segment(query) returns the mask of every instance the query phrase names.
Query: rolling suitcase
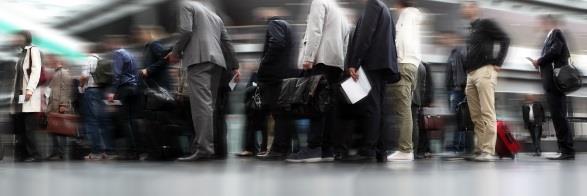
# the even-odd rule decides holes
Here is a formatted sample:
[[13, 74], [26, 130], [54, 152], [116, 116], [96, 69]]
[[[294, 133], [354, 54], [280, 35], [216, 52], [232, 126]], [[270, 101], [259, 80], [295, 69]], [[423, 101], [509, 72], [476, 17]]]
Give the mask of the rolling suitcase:
[[497, 135], [496, 146], [495, 148], [496, 154], [500, 159], [504, 157], [508, 157], [514, 159], [515, 159], [515, 155], [519, 152], [521, 148], [520, 144], [513, 136], [509, 130], [506, 123], [504, 121], [498, 120], [497, 123]]

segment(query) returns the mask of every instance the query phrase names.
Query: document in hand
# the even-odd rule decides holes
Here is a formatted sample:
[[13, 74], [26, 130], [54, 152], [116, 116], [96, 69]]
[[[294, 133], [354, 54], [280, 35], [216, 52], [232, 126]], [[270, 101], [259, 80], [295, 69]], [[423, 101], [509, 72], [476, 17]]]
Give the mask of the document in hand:
[[342, 83], [341, 85], [344, 92], [347, 98], [350, 102], [352, 104], [354, 104], [361, 100], [367, 96], [371, 89], [371, 85], [363, 69], [359, 67], [358, 73], [359, 77], [357, 81], [355, 81], [351, 78], [349, 78]]

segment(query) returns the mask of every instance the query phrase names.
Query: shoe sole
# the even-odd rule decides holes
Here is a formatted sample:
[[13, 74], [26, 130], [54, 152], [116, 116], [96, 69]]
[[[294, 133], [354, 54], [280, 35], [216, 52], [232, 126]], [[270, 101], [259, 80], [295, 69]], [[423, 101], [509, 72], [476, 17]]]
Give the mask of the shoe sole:
[[286, 159], [286, 162], [295, 163], [311, 163], [328, 162], [333, 162], [334, 160], [334, 158], [308, 158], [306, 159]]
[[391, 159], [387, 159], [387, 162], [411, 162], [415, 160], [400, 159], [396, 160]]

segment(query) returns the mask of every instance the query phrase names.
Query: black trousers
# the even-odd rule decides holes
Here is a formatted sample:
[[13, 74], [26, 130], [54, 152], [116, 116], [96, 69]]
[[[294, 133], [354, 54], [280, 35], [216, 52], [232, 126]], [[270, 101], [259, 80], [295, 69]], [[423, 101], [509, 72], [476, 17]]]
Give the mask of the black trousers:
[[30, 157], [40, 159], [42, 158], [38, 150], [37, 145], [35, 138], [35, 131], [37, 131], [39, 127], [39, 113], [17, 113], [12, 115], [12, 121], [15, 134], [16, 138], [15, 155], [15, 160], [20, 161]]
[[220, 157], [226, 157], [228, 153], [227, 140], [227, 133], [226, 114], [228, 113], [229, 105], [229, 96], [230, 90], [227, 82], [226, 85], [222, 85], [218, 91], [217, 99], [215, 107], [213, 120], [214, 122], [214, 144], [215, 156]]
[[116, 114], [116, 118], [115, 120], [119, 126], [125, 138], [128, 146], [127, 152], [130, 155], [135, 155], [139, 153], [144, 152], [144, 146], [141, 146], [139, 142], [141, 134], [140, 134], [138, 122], [139, 117], [142, 110], [142, 103], [139, 94], [139, 87], [132, 85], [126, 85], [118, 88], [115, 99], [120, 100], [122, 105], [119, 110]]
[[[266, 152], [268, 149], [268, 141], [267, 120], [268, 115], [267, 111], [247, 111], [246, 117], [246, 121], [244, 141], [244, 150], [255, 153], [260, 152]], [[260, 131], [262, 135], [262, 140], [259, 145], [259, 143], [257, 140], [257, 132]]]
[[329, 66], [322, 64], [317, 64], [311, 71], [311, 75], [324, 75], [330, 88], [330, 97], [331, 103], [324, 113], [310, 119], [310, 131], [308, 134], [308, 147], [313, 148], [322, 147], [322, 150], [328, 153], [332, 153], [333, 143], [332, 141], [333, 135], [338, 129], [339, 122], [337, 114], [339, 109], [340, 89], [340, 81], [342, 77], [342, 70], [337, 67]]
[[267, 119], [271, 114], [273, 117], [275, 122], [274, 129], [274, 135], [273, 142], [271, 148], [271, 152], [282, 153], [288, 153], [292, 152], [292, 139], [296, 131], [296, 126], [295, 122], [293, 118], [287, 115], [281, 114], [277, 102], [281, 89], [281, 84], [280, 80], [275, 82], [268, 82], [260, 83], [259, 86], [263, 104], [263, 109], [266, 113], [264, 115]]
[[567, 117], [567, 98], [564, 94], [556, 92], [546, 92], [546, 96], [554, 126], [556, 133], [558, 145], [560, 150], [562, 154], [575, 155], [575, 150], [573, 144], [573, 137]]
[[533, 143], [535, 152], [539, 153], [542, 151], [541, 148], [541, 139], [543, 131], [542, 123], [532, 123], [534, 122], [530, 123], [529, 124], [527, 127], [530, 133], [531, 138]]
[[419, 106], [413, 104], [411, 110], [412, 108], [413, 128], [413, 133], [414, 153], [417, 154], [422, 154], [431, 152], [429, 139], [426, 130], [424, 129], [423, 122], [423, 116], [422, 112], [423, 108]]

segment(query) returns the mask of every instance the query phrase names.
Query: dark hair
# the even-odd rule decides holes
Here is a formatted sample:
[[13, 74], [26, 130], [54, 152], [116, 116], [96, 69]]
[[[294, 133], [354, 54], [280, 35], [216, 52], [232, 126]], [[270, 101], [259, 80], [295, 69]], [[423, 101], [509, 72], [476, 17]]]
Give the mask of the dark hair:
[[414, 0], [396, 0], [396, 4], [397, 2], [400, 6], [405, 7], [413, 7], [414, 5]]
[[466, 0], [461, 3], [466, 4], [471, 4], [475, 6], [479, 6], [478, 2], [475, 0]]
[[15, 33], [15, 35], [17, 35], [22, 36], [25, 40], [25, 45], [27, 45], [27, 46], [32, 44], [32, 33], [30, 31], [26, 30], [22, 30]]
[[556, 15], [550, 14], [546, 14], [544, 15], [540, 16], [541, 20], [547, 21], [556, 25], [558, 25], [560, 21], [560, 17]]

